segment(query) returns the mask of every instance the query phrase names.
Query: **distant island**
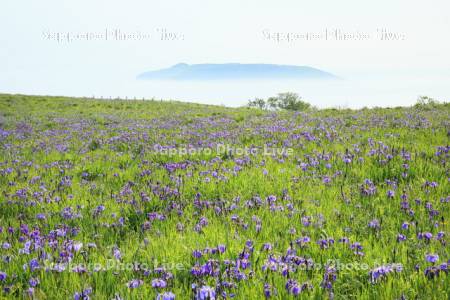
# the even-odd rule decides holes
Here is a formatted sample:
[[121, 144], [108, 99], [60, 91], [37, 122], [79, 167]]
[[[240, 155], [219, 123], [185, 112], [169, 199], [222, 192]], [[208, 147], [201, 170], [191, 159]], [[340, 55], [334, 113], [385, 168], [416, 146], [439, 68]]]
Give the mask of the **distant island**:
[[314, 68], [307, 66], [284, 65], [266, 64], [241, 64], [237, 63], [217, 64], [191, 64], [180, 63], [171, 67], [163, 69], [145, 72], [137, 76], [138, 79], [157, 80], [219, 80], [242, 79], [338, 79], [338, 77], [330, 73]]

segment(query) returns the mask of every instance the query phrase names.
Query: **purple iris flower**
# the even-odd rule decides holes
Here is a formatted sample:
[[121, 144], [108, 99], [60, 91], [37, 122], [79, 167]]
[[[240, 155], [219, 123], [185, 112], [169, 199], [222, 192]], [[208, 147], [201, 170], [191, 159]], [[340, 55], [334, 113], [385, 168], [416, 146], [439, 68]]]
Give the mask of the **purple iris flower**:
[[79, 242], [74, 242], [73, 245], [73, 249], [75, 252], [79, 252], [83, 246], [83, 243]]
[[263, 250], [268, 251], [272, 250], [273, 247], [272, 246], [270, 243], [265, 243], [263, 246]]
[[264, 286], [264, 295], [266, 298], [270, 298], [272, 295], [272, 288], [269, 284], [265, 283]]
[[426, 256], [426, 260], [431, 263], [435, 263], [439, 260], [439, 256], [436, 254], [427, 254]]
[[116, 247], [113, 251], [113, 256], [118, 260], [120, 260], [122, 257], [120, 250], [117, 248]]
[[373, 220], [369, 222], [368, 226], [371, 228], [375, 229], [379, 229], [380, 227], [380, 223], [378, 219], [373, 219]]
[[226, 246], [224, 245], [218, 245], [217, 250], [218, 248], [218, 250], [222, 255], [226, 250]]
[[202, 286], [197, 292], [195, 298], [197, 300], [215, 300], [216, 298], [216, 293], [214, 289], [208, 286]]
[[401, 234], [398, 234], [397, 237], [397, 242], [401, 242], [406, 240], [407, 239], [405, 235]]
[[38, 259], [33, 259], [29, 262], [29, 266], [31, 271], [32, 272], [37, 269], [39, 268], [39, 264], [37, 260]]
[[152, 280], [152, 287], [155, 288], [165, 288], [167, 285], [166, 281], [165, 281], [162, 279], [157, 278], [157, 279]]
[[166, 293], [158, 294], [158, 295], [156, 299], [157, 300], [174, 300], [175, 298], [175, 294], [171, 292], [164, 292]]
[[88, 288], [86, 289], [80, 293], [81, 292], [76, 292], [74, 295], [74, 300], [89, 300], [90, 298], [89, 296], [92, 292], [92, 288]]
[[143, 283], [143, 281], [139, 279], [135, 279], [131, 280], [131, 281], [127, 283], [128, 288], [136, 288], [140, 287]]
[[199, 250], [194, 250], [192, 253], [193, 257], [196, 258], [201, 258], [202, 256], [202, 252]]
[[32, 287], [36, 287], [39, 283], [39, 280], [36, 278], [31, 278], [29, 281], [29, 285]]

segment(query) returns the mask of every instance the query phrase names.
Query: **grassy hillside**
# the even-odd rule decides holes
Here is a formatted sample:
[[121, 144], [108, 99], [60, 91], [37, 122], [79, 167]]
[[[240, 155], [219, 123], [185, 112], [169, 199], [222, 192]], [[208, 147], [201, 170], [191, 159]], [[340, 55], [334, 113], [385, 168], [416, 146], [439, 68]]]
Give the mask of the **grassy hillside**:
[[67, 299], [155, 299], [171, 299], [173, 293], [177, 299], [207, 299], [215, 294], [217, 298], [260, 299], [266, 296], [275, 299], [303, 298], [370, 299], [445, 299], [450, 297], [449, 203], [450, 197], [449, 170], [450, 106], [446, 104], [404, 108], [349, 110], [328, 109], [305, 112], [271, 112], [244, 108], [236, 109], [178, 102], [79, 99], [63, 97], [44, 97], [0, 94], [0, 252], [3, 259], [0, 263], [1, 298]]

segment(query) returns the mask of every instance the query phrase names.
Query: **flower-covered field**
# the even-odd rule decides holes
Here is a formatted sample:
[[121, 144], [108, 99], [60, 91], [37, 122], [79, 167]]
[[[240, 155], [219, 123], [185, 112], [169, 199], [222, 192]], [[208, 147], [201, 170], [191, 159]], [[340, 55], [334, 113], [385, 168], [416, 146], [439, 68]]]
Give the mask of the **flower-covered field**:
[[449, 172], [450, 106], [445, 104], [405, 108], [348, 110], [321, 110], [302, 113], [275, 112], [243, 108], [238, 109], [175, 102], [103, 100], [0, 95], [0, 298], [65, 299], [252, 299], [450, 299], [450, 195]]

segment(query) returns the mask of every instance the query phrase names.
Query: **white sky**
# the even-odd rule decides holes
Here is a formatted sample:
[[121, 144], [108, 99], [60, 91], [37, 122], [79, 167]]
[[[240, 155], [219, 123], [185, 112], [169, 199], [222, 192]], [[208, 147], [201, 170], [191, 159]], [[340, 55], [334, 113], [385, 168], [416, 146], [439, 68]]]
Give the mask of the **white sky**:
[[[62, 78], [79, 85], [80, 94], [84, 93], [82, 82], [87, 79], [94, 80], [102, 79], [104, 84], [123, 79], [132, 79], [141, 72], [169, 66], [179, 62], [194, 63], [223, 63], [227, 62], [308, 65], [345, 77], [371, 75], [413, 74], [429, 79], [450, 74], [450, 4], [449, 0], [421, 1], [344, 1], [306, 1], [224, 0], [208, 1], [204, 0], [124, 1], [94, 1], [90, 0], [62, 1], [41, 0], [37, 1], [16, 0], [1, 2], [0, 10], [0, 92], [25, 92], [43, 91], [43, 84], [51, 93], [64, 93], [64, 89], [51, 90], [50, 82], [63, 86]], [[326, 28], [352, 32], [358, 31], [372, 33], [381, 28], [406, 35], [403, 41], [381, 41], [375, 38], [368, 41], [303, 41], [278, 43], [264, 40], [262, 32], [266, 29], [272, 32], [323, 32]], [[184, 39], [177, 41], [161, 41], [156, 37], [139, 41], [74, 41], [70, 43], [45, 39], [45, 32], [102, 32], [106, 29], [155, 34], [157, 27], [183, 34]]]

